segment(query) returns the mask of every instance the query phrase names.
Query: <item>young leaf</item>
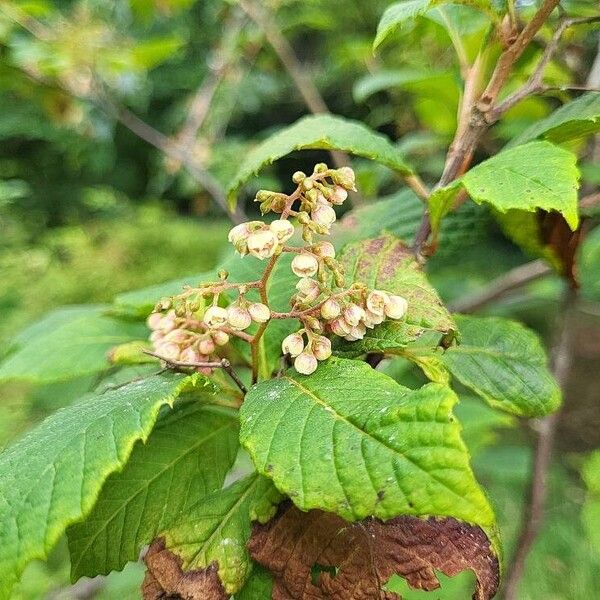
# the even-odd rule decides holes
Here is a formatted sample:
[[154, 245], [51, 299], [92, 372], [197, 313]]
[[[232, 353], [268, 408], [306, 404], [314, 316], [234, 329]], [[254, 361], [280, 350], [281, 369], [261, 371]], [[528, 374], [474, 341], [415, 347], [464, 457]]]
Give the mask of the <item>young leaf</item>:
[[472, 570], [477, 578], [476, 590], [473, 596], [474, 600], [489, 600], [495, 595], [499, 584], [499, 561], [485, 533], [481, 528], [449, 518], [434, 518], [422, 519], [402, 515], [385, 522], [376, 519], [350, 524], [337, 515], [317, 510], [304, 513], [293, 506], [289, 506], [266, 525], [255, 525], [249, 545], [252, 558], [269, 569], [274, 577], [273, 597], [292, 600], [310, 598], [326, 600], [369, 600], [375, 598], [400, 598], [394, 594], [385, 593], [381, 588], [395, 574], [404, 577], [412, 588], [431, 591], [440, 587], [435, 571], [440, 571], [448, 576], [454, 576], [466, 569]]
[[[251, 533], [251, 521], [256, 520], [264, 523], [273, 516], [276, 505], [282, 498], [269, 480], [255, 473], [234, 483], [225, 489], [208, 495], [186, 511], [179, 521], [161, 533], [158, 542], [172, 561], [174, 557], [188, 577], [191, 573], [204, 574], [215, 568], [218, 582], [228, 594], [238, 591], [243, 585], [251, 570], [251, 564], [246, 545]], [[157, 575], [156, 562], [146, 560], [150, 577]], [[163, 589], [168, 596], [177, 590]]]
[[268, 600], [272, 598], [273, 583], [272, 578], [269, 572], [261, 566], [255, 563], [252, 567], [252, 571], [243, 588], [235, 594], [235, 600]]
[[378, 24], [376, 36], [373, 43], [374, 52], [384, 41], [389, 35], [400, 27], [407, 21], [413, 19], [427, 11], [432, 4], [431, 0], [404, 0], [390, 5], [383, 14]]
[[129, 341], [143, 338], [146, 333], [145, 327], [139, 323], [117, 320], [103, 314], [108, 306], [76, 306], [59, 309], [48, 314], [41, 320], [22, 331], [15, 340], [15, 348], [0, 365], [0, 380], [26, 380], [38, 383], [47, 383], [66, 380], [104, 370], [109, 367], [106, 354], [110, 348]]
[[600, 131], [600, 92], [589, 92], [564, 105], [545, 118], [537, 121], [516, 138], [511, 141], [509, 146], [515, 146], [540, 138], [556, 143], [562, 143], [578, 139]]
[[595, 450], [586, 460], [582, 469], [582, 476], [585, 482], [587, 488], [587, 492], [584, 504], [583, 504], [581, 517], [583, 522], [588, 539], [596, 551], [600, 552], [600, 451]]
[[448, 211], [460, 189], [464, 187], [472, 199], [479, 204], [488, 203], [502, 213], [510, 209], [519, 209], [533, 211], [539, 208], [549, 211], [560, 212], [574, 231], [577, 227], [579, 220], [577, 204], [577, 194], [579, 173], [577, 168], [575, 155], [548, 142], [533, 142], [505, 150], [469, 170], [460, 180], [436, 191], [429, 200], [429, 205], [433, 223], [438, 223]]
[[310, 376], [301, 376], [292, 371], [280, 378], [260, 383], [250, 390], [240, 412], [241, 426], [240, 441], [250, 454], [258, 470], [267, 476], [303, 510], [318, 508], [337, 513], [347, 519], [356, 520], [372, 515], [385, 519], [401, 514], [450, 516], [487, 526], [493, 524], [493, 514], [470, 469], [468, 453], [460, 437], [460, 429], [451, 412], [457, 398], [448, 387], [431, 383], [416, 391], [405, 388], [361, 361], [331, 359]]
[[28, 562], [38, 558], [43, 559], [68, 526], [89, 514], [107, 477], [124, 466], [136, 441], [146, 439], [155, 423], [160, 407], [166, 404], [171, 405], [180, 393], [193, 387], [200, 388], [210, 385], [207, 379], [198, 375], [188, 377], [172, 373], [148, 377], [98, 395], [90, 394], [77, 403], [57, 412], [0, 455], [0, 521], [3, 525], [0, 534], [0, 600], [9, 599], [11, 589]]
[[547, 367], [547, 359], [544, 349], [535, 333], [516, 322], [501, 318], [464, 316], [455, 315], [460, 334], [461, 343], [446, 350], [441, 357], [445, 365], [460, 382], [474, 391], [492, 406], [516, 415], [527, 417], [541, 416], [555, 411], [561, 403], [561, 391]]
[[336, 354], [349, 357], [355, 357], [368, 352], [388, 352], [402, 348], [425, 332], [431, 330], [446, 333], [455, 329], [453, 320], [434, 289], [429, 283], [411, 251], [399, 240], [392, 236], [386, 235], [379, 238], [348, 244], [339, 255], [339, 260], [345, 268], [348, 282], [358, 281], [365, 284], [371, 289], [379, 289], [403, 296], [408, 301], [408, 313], [402, 321], [387, 321], [371, 330], [359, 341], [348, 343], [341, 339], [335, 341], [334, 350]]
[[579, 267], [582, 289], [582, 293], [588, 298], [593, 301], [600, 301], [600, 228], [595, 228], [585, 239], [582, 245], [579, 263]]
[[264, 141], [248, 153], [231, 184], [228, 190], [228, 198], [231, 205], [235, 205], [237, 192], [240, 187], [262, 168], [295, 150], [314, 149], [340, 150], [377, 161], [403, 174], [409, 174], [413, 171], [403, 160], [398, 151], [388, 139], [370, 129], [361, 123], [330, 115], [316, 115], [302, 118], [294, 124], [281, 130]]
[[233, 464], [238, 448], [238, 422], [236, 413], [214, 406], [193, 403], [171, 412], [159, 421], [146, 444], [137, 443], [123, 471], [113, 474], [106, 482], [92, 511], [84, 521], [71, 526], [67, 532], [71, 557], [71, 569], [73, 580], [85, 575], [107, 574], [112, 570], [121, 570], [128, 561], [137, 559], [143, 545], [150, 542], [156, 534], [176, 519], [193, 504], [209, 493], [221, 488], [226, 474]]

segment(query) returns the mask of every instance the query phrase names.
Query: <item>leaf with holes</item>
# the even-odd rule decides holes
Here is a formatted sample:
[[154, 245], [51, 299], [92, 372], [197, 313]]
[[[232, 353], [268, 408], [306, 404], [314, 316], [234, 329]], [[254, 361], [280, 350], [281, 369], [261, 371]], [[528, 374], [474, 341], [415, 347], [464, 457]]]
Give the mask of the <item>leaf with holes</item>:
[[236, 204], [236, 194], [240, 187], [261, 169], [293, 151], [314, 149], [339, 150], [379, 162], [402, 174], [411, 174], [412, 170], [403, 160], [398, 151], [388, 139], [370, 129], [361, 123], [330, 115], [318, 115], [306, 117], [272, 135], [247, 154], [228, 190], [228, 198], [231, 205]]
[[92, 511], [84, 521], [69, 528], [68, 534], [73, 579], [86, 575], [108, 574], [111, 570], [121, 570], [128, 561], [137, 560], [143, 545], [149, 543], [157, 534], [193, 504], [209, 493], [221, 488], [226, 475], [233, 463], [238, 449], [238, 419], [235, 411], [198, 403], [179, 407], [161, 419], [146, 444], [137, 443], [123, 471], [113, 474], [106, 482]]
[[171, 405], [184, 390], [211, 386], [207, 379], [198, 375], [188, 377], [181, 375], [165, 374], [152, 376], [100, 394], [90, 394], [77, 403], [57, 412], [0, 455], [0, 521], [3, 525], [0, 532], [0, 600], [9, 598], [11, 589], [28, 562], [38, 558], [44, 558], [68, 526], [82, 519], [90, 512], [107, 477], [124, 466], [136, 441], [146, 439], [155, 423], [161, 405]]
[[39, 383], [47, 383], [67, 380], [84, 375], [89, 375], [109, 368], [107, 357], [108, 350], [117, 345], [144, 337], [146, 330], [142, 324], [115, 319], [105, 315], [107, 306], [73, 306], [53, 311], [39, 321], [22, 331], [17, 337], [12, 351], [0, 365], [0, 380], [24, 380]]
[[[255, 473], [223, 489], [207, 496], [188, 509], [181, 519], [159, 533], [159, 539], [164, 548], [177, 559], [184, 573], [207, 573], [214, 569], [218, 576], [218, 580], [228, 594], [238, 591], [243, 585], [251, 570], [251, 564], [246, 545], [251, 533], [251, 523], [254, 519], [264, 523], [273, 516], [277, 504], [282, 498], [268, 479]], [[174, 590], [165, 589], [165, 593], [174, 593]], [[152, 565], [148, 564], [149, 572], [153, 572]]]
[[446, 350], [441, 356], [442, 361], [454, 376], [464, 385], [478, 394], [492, 406], [516, 415], [528, 417], [542, 416], [557, 410], [561, 401], [561, 392], [554, 378], [548, 369], [546, 354], [536, 334], [519, 323], [502, 318], [465, 316], [455, 315], [462, 342]]
[[471, 471], [468, 453], [460, 437], [460, 427], [455, 421], [451, 411], [458, 398], [448, 387], [431, 383], [418, 390], [410, 390], [360, 361], [330, 359], [309, 376], [303, 376], [291, 371], [281, 378], [263, 382], [251, 388], [241, 409], [240, 441], [250, 454], [258, 471], [267, 476], [303, 510], [320, 508], [353, 520], [373, 515], [386, 519], [402, 514], [451, 516], [486, 526], [493, 525], [493, 514]]
[[579, 220], [577, 195], [579, 175], [574, 154], [544, 141], [530, 143], [508, 149], [477, 165], [455, 182], [434, 192], [428, 202], [433, 225], [437, 225], [450, 209], [460, 190], [464, 188], [473, 200], [479, 204], [486, 203], [503, 213], [511, 209], [520, 209], [532, 212], [538, 209], [560, 212], [574, 231], [577, 227]]
[[423, 519], [407, 516], [400, 516], [384, 522], [376, 518], [350, 524], [337, 515], [316, 510], [305, 513], [292, 506], [288, 506], [266, 525], [255, 525], [249, 545], [252, 558], [270, 570], [274, 578], [273, 595], [274, 600], [301, 600], [308, 598], [319, 600], [369, 600], [374, 598], [401, 599], [395, 594], [380, 589], [395, 574], [404, 577], [412, 588], [431, 591], [440, 587], [435, 570], [452, 577], [467, 569], [472, 570], [477, 578], [474, 600], [488, 600], [496, 594], [499, 582], [499, 561], [489, 539], [481, 528], [449, 518], [433, 518]]
[[347, 357], [355, 357], [370, 352], [392, 352], [402, 348], [428, 331], [447, 333], [456, 329], [453, 320], [434, 289], [429, 283], [413, 254], [403, 242], [392, 236], [387, 235], [375, 239], [365, 240], [347, 245], [338, 257], [346, 272], [347, 283], [360, 282], [372, 289], [384, 290], [405, 297], [408, 303], [407, 317], [399, 321], [388, 320], [373, 329], [368, 331], [363, 339], [355, 342], [347, 342], [339, 338], [335, 338], [333, 348], [335, 354]]

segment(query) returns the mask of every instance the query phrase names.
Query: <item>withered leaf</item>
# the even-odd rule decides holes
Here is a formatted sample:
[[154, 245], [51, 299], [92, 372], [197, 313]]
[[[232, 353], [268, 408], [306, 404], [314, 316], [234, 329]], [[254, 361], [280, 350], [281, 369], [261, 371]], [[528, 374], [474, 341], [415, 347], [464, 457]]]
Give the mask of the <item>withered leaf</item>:
[[227, 600], [228, 596], [221, 584], [218, 575], [216, 562], [203, 569], [182, 572], [182, 559], [165, 548], [164, 538], [159, 538], [152, 543], [144, 559], [147, 567], [146, 575], [142, 585], [143, 600]]
[[[412, 588], [430, 591], [441, 587], [434, 571], [440, 571], [448, 576], [453, 576], [464, 570], [471, 569], [478, 578], [473, 600], [488, 600], [494, 596], [499, 584], [499, 562], [491, 547], [489, 539], [481, 528], [450, 518], [434, 518], [422, 519], [410, 516], [400, 516], [385, 522], [373, 518], [351, 524], [337, 515], [317, 510], [303, 512], [288, 503], [280, 509], [276, 517], [264, 525], [256, 524], [248, 545], [252, 558], [270, 570], [273, 576], [273, 600], [399, 600], [397, 594], [381, 589], [393, 574], [403, 576]], [[314, 578], [314, 569], [321, 572]]]

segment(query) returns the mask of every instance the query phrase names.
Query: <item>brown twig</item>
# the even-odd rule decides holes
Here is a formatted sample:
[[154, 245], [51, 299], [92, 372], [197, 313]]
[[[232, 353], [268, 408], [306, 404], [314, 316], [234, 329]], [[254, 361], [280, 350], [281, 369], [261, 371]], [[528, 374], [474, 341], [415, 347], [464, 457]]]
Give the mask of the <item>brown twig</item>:
[[[514, 555], [506, 573], [503, 600], [517, 600], [520, 582], [524, 572], [525, 562], [542, 524], [548, 485], [547, 479], [552, 457], [555, 435], [561, 412], [556, 412], [537, 421], [538, 438], [533, 461], [533, 466], [530, 483], [529, 497]], [[572, 322], [577, 298], [576, 291], [569, 287], [566, 291], [558, 334], [552, 355], [552, 371], [563, 392], [566, 387], [572, 359]]]
[[543, 260], [535, 260], [515, 268], [494, 279], [481, 290], [464, 297], [449, 305], [449, 309], [453, 312], [466, 313], [474, 312], [512, 291], [552, 273], [552, 268], [546, 264]]
[[247, 394], [247, 389], [233, 368], [229, 360], [224, 358], [219, 360], [195, 362], [184, 362], [172, 360], [148, 350], [143, 350], [143, 353], [158, 359], [162, 361], [172, 368], [185, 369], [212, 368], [219, 368], [224, 370], [236, 384], [243, 394]]

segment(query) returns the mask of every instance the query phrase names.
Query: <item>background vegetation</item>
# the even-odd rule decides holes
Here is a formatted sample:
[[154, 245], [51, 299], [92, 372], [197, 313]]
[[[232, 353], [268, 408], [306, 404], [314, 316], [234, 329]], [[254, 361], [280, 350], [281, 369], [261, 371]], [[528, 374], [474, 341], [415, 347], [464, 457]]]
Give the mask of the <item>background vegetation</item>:
[[[230, 181], [245, 153], [266, 135], [306, 114], [326, 110], [364, 122], [388, 135], [427, 179], [438, 179], [455, 126], [460, 89], [455, 47], [457, 35], [465, 41], [458, 51], [471, 53], [485, 26], [483, 17], [468, 7], [452, 5], [428, 19], [415, 19], [395, 34], [373, 55], [372, 40], [387, 2], [380, 0], [240, 2], [177, 0], [0, 1], [0, 354], [9, 349], [11, 336], [33, 319], [57, 305], [109, 301], [118, 293], [211, 268], [222, 254], [229, 224], [211, 192]], [[600, 492], [592, 451], [600, 447], [598, 393], [600, 382], [600, 243], [593, 204], [580, 269], [584, 299], [572, 320], [575, 359], [566, 389], [551, 472], [545, 522], [528, 560], [519, 598], [585, 600], [593, 597], [600, 574], [600, 518], [594, 500]], [[524, 507], [536, 430], [471, 401], [465, 392], [459, 412], [478, 475], [497, 510], [507, 556], [511, 554]], [[443, 233], [439, 252], [428, 264], [431, 280], [449, 303], [481, 288], [496, 276], [531, 259], [531, 255], [508, 238], [487, 208], [464, 205]], [[547, 67], [544, 79], [550, 90], [517, 104], [484, 140], [480, 160], [498, 151], [507, 141], [589, 86], [590, 71], [600, 70], [597, 29], [592, 25], [568, 31], [563, 50]], [[27, 428], [92, 385], [88, 378], [45, 386], [5, 384], [0, 388], [0, 446], [6, 445]], [[485, 306], [482, 312], [514, 317], [533, 327], [551, 344], [560, 294], [559, 277], [549, 275]], [[353, 198], [354, 207], [405, 201], [406, 208], [389, 228], [412, 233], [420, 217], [397, 179], [386, 168], [354, 159], [361, 196]], [[62, 544], [49, 562], [30, 565], [14, 598], [75, 598], [80, 591], [68, 585], [68, 553]], [[313, 151], [295, 154], [263, 172], [241, 193], [247, 213], [258, 214], [251, 200], [258, 187], [280, 188], [292, 172], [329, 155]], [[143, 568], [131, 564], [124, 572], [110, 575], [94, 592], [98, 598], [136, 598]], [[600, 141], [576, 140], [570, 144], [584, 152], [582, 187], [591, 198], [600, 186]], [[549, 26], [519, 63], [515, 83], [526, 79], [553, 31]], [[464, 599], [470, 582], [464, 574], [431, 597]], [[595, 1], [563, 2], [568, 13], [591, 17], [599, 12]], [[385, 367], [392, 375], [419, 378], [398, 359]], [[429, 597], [396, 584], [408, 600]], [[185, 148], [185, 161], [173, 148]], [[524, 11], [536, 2], [520, 2]]]

